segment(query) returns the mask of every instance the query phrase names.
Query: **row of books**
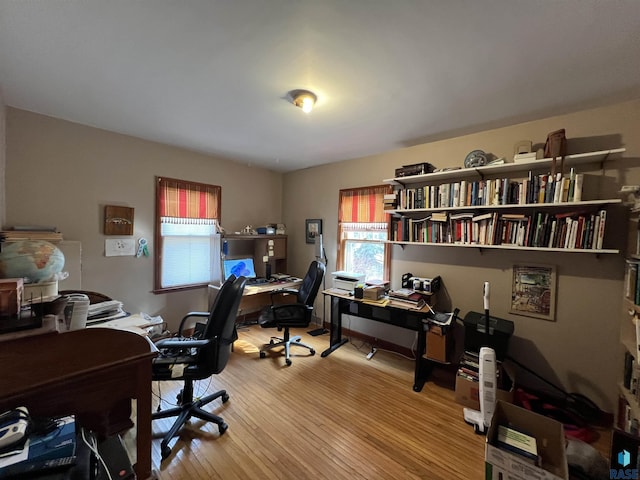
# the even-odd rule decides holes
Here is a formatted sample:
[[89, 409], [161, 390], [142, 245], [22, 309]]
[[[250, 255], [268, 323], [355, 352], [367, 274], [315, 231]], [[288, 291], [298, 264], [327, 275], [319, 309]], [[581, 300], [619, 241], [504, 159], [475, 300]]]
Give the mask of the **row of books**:
[[400, 189], [393, 194], [387, 194], [384, 199], [385, 209], [420, 209], [473, 206], [483, 206], [576, 202], [583, 201], [583, 187], [585, 180], [585, 173], [576, 173], [572, 168], [570, 173], [563, 176], [560, 172], [554, 175], [547, 174], [533, 175], [530, 171], [528, 177], [518, 181], [502, 178], [486, 180], [468, 181], [464, 180], [457, 182]]
[[636, 305], [640, 305], [640, 260], [626, 260], [625, 271], [625, 297]]
[[391, 240], [396, 241], [427, 243], [442, 243], [484, 245], [506, 245], [545, 248], [588, 249], [602, 249], [606, 224], [606, 209], [591, 212], [567, 212], [561, 213], [537, 212], [530, 214], [519, 214], [491, 212], [476, 214], [468, 212], [448, 215], [443, 212], [435, 212], [423, 219], [414, 219], [404, 216], [391, 220]]
[[640, 421], [634, 413], [634, 408], [631, 407], [628, 400], [625, 396], [619, 395], [618, 402], [617, 427], [625, 432], [635, 435], [640, 435]]

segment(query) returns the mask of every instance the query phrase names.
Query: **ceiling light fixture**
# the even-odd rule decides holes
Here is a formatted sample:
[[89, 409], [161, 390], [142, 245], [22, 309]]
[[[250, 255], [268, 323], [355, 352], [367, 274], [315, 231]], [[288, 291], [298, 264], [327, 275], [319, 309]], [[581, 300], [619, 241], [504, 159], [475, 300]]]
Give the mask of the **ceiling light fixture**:
[[317, 96], [313, 92], [306, 90], [302, 90], [293, 90], [289, 92], [289, 97], [291, 102], [296, 106], [302, 109], [305, 113], [309, 113], [313, 108], [317, 100]]

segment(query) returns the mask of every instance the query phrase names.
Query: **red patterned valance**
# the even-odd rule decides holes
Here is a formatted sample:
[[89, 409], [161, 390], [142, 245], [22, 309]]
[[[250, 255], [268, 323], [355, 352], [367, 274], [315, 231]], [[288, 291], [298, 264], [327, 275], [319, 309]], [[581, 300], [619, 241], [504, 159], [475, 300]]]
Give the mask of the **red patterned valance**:
[[158, 177], [158, 186], [157, 191], [160, 211], [158, 216], [165, 217], [173, 217], [199, 219], [220, 219], [220, 205], [221, 187], [217, 186]]
[[382, 185], [378, 186], [366, 187], [350, 189], [340, 190], [339, 207], [339, 222], [362, 223], [379, 223], [388, 221], [384, 209], [384, 194], [392, 192], [392, 187], [389, 185]]

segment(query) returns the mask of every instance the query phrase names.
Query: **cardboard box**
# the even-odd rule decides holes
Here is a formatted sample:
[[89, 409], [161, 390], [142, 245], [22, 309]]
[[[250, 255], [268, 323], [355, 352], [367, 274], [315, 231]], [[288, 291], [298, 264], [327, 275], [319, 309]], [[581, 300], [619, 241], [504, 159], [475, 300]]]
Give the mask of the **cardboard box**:
[[20, 310], [23, 294], [24, 287], [22, 278], [8, 278], [6, 279], [0, 279], [0, 316], [10, 316], [17, 315]]
[[427, 345], [425, 357], [430, 360], [444, 363], [448, 362], [449, 355], [453, 344], [452, 340], [453, 338], [449, 328], [443, 328], [437, 325], [430, 325], [427, 333], [426, 342]]
[[383, 297], [385, 293], [384, 287], [378, 286], [368, 286], [363, 289], [363, 299], [377, 300]]
[[[456, 402], [472, 409], [476, 410], [480, 410], [479, 397], [479, 383], [468, 379], [460, 375], [456, 375], [455, 390], [455, 398]], [[507, 364], [500, 365], [498, 389], [496, 393], [496, 399], [509, 403], [513, 403], [515, 386], [515, 371]]]
[[[555, 420], [505, 402], [498, 401], [487, 435], [485, 454], [485, 480], [569, 480], [569, 475], [565, 447], [565, 439], [563, 425]], [[512, 452], [499, 448], [496, 444], [499, 425], [509, 425], [536, 438], [541, 462], [540, 466], [531, 465], [527, 460]]]

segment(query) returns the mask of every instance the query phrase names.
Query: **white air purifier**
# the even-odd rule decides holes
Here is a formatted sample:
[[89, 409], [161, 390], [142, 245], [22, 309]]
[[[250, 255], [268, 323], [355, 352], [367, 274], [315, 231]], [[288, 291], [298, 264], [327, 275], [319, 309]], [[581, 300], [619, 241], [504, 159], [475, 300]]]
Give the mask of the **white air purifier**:
[[496, 403], [496, 390], [497, 386], [496, 365], [496, 360], [495, 351], [489, 347], [481, 347], [479, 355], [479, 391], [480, 411], [475, 410], [468, 408], [463, 408], [463, 415], [466, 423], [473, 425], [476, 433], [486, 433], [491, 423]]
[[88, 296], [84, 294], [70, 294], [68, 297], [68, 301], [64, 311], [64, 316], [66, 328], [69, 330], [74, 330], [86, 328], [89, 304], [90, 302]]

